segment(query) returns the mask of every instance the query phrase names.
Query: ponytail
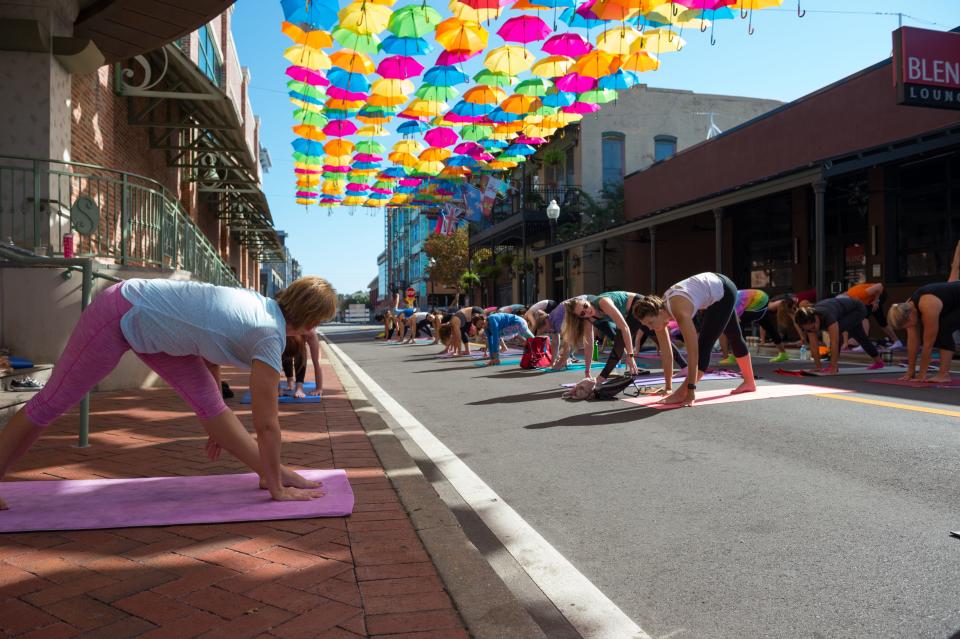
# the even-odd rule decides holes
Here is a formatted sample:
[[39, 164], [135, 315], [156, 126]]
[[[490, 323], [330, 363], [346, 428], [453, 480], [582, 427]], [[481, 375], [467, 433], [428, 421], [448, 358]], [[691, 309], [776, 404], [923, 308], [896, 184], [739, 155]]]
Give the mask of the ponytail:
[[887, 314], [887, 320], [889, 325], [895, 330], [900, 330], [913, 318], [914, 308], [912, 302], [903, 302], [905, 303], [892, 304]]
[[798, 326], [802, 327], [816, 321], [816, 314], [814, 306], [808, 302], [804, 303], [802, 302], [797, 309], [794, 316], [794, 320]]
[[642, 322], [645, 318], [657, 315], [666, 308], [664, 300], [658, 296], [654, 295], [640, 296], [634, 303], [632, 309], [633, 317], [637, 320]]

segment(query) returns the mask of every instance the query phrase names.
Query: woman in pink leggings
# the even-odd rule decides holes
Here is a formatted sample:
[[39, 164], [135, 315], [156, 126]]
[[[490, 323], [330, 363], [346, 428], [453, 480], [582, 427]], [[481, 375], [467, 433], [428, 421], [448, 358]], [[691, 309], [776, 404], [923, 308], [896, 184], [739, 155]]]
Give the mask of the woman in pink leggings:
[[[277, 394], [282, 368], [281, 357], [287, 336], [307, 335], [336, 314], [336, 292], [323, 278], [308, 276], [294, 282], [273, 300], [246, 289], [220, 287], [188, 281], [130, 279], [107, 289], [83, 312], [48, 383], [0, 431], [0, 481], [13, 463], [37, 440], [47, 425], [80, 401], [85, 394], [114, 369], [125, 351], [131, 350], [173, 388], [192, 407], [211, 440], [210, 449], [222, 446], [260, 475], [261, 483], [275, 500], [304, 500], [322, 496], [318, 491], [304, 490], [319, 487], [280, 464], [281, 433], [278, 419]], [[230, 365], [250, 370], [253, 421], [257, 436], [255, 441], [224, 402], [215, 376], [219, 365]], [[0, 511], [8, 507], [0, 498]]]

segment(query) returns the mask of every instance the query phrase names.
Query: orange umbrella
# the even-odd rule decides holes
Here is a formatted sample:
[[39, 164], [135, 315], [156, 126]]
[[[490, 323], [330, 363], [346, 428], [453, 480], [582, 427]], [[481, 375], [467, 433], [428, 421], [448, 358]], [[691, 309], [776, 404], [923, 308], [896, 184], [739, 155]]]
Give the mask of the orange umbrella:
[[506, 95], [505, 91], [497, 87], [485, 85], [479, 85], [470, 89], [464, 94], [463, 99], [468, 102], [478, 104], [496, 104], [502, 101]]
[[295, 44], [299, 44], [316, 49], [328, 48], [333, 46], [333, 40], [328, 32], [321, 30], [305, 31], [295, 24], [288, 22], [283, 22], [281, 26], [282, 32], [289, 37]]
[[348, 155], [353, 152], [354, 145], [352, 142], [342, 139], [337, 139], [327, 142], [324, 146], [324, 152], [332, 156], [341, 156]]
[[329, 109], [340, 110], [358, 109], [363, 106], [364, 102], [362, 101], [355, 101], [331, 98], [325, 102], [325, 106]]
[[443, 48], [449, 51], [479, 51], [486, 47], [488, 38], [488, 33], [478, 22], [461, 20], [457, 18], [450, 18], [437, 25], [434, 38]]
[[375, 71], [375, 67], [372, 61], [367, 55], [348, 49], [341, 49], [331, 54], [329, 58], [332, 65], [340, 68], [352, 73], [363, 74], [370, 74]]
[[533, 105], [540, 102], [536, 97], [520, 94], [514, 94], [504, 100], [500, 107], [503, 111], [520, 115], [528, 113]]
[[317, 141], [322, 141], [328, 137], [323, 133], [321, 129], [313, 125], [301, 124], [293, 127], [293, 132], [298, 136], [307, 139]]
[[660, 64], [657, 58], [644, 51], [640, 51], [625, 56], [621, 56], [620, 68], [628, 71], [643, 72], [657, 70]]
[[407, 97], [401, 94], [391, 96], [387, 95], [374, 94], [367, 99], [366, 103], [372, 106], [381, 107], [391, 107], [398, 106], [407, 101]]
[[618, 67], [619, 62], [616, 57], [602, 50], [596, 49], [580, 56], [569, 71], [572, 73], [576, 73], [581, 76], [597, 79], [611, 74], [616, 72]]
[[419, 154], [419, 159], [426, 162], [443, 161], [450, 157], [452, 153], [449, 149], [437, 147], [429, 147]]

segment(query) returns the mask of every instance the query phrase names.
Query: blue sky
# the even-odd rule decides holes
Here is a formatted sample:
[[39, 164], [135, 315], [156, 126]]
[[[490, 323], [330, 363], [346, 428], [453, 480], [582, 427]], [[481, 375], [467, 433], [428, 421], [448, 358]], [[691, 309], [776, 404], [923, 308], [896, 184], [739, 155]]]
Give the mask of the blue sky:
[[[684, 30], [688, 44], [681, 52], [663, 55], [659, 71], [643, 74], [643, 81], [650, 86], [791, 101], [890, 56], [892, 31], [898, 27], [898, 12], [904, 12], [903, 24], [946, 31], [960, 25], [960, 0], [801, 0], [807, 16], [798, 20], [795, 0], [785, 0], [783, 8], [757, 12], [754, 17], [755, 34], [748, 36], [746, 21], [717, 21], [716, 45], [711, 47], [709, 35]], [[237, 0], [233, 17], [233, 29], [241, 63], [251, 69], [251, 99], [254, 111], [261, 116], [261, 143], [269, 150], [274, 165], [263, 184], [277, 228], [289, 231], [288, 245], [306, 273], [324, 276], [343, 294], [364, 288], [377, 274], [376, 257], [384, 248], [384, 213], [373, 209], [337, 209], [306, 208], [295, 204], [291, 152], [293, 106], [287, 101], [284, 70], [288, 64], [281, 53], [291, 43], [279, 30], [283, 18], [279, 0]], [[445, 17], [450, 16], [446, 1], [428, 0]], [[428, 68], [437, 51], [421, 59]], [[398, 0], [396, 8], [410, 2]]]

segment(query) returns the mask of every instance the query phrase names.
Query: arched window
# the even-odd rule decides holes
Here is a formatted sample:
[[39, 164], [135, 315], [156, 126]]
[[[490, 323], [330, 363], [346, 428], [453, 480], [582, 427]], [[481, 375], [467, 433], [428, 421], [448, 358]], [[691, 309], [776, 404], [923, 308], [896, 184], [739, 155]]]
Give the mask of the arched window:
[[602, 175], [604, 187], [617, 185], [623, 183], [625, 172], [625, 134], [614, 132], [603, 132], [602, 137]]
[[675, 136], [663, 135], [659, 135], [654, 137], [655, 147], [654, 159], [658, 162], [667, 159], [676, 153], [677, 147], [677, 139]]

